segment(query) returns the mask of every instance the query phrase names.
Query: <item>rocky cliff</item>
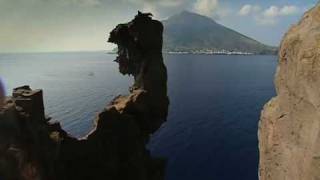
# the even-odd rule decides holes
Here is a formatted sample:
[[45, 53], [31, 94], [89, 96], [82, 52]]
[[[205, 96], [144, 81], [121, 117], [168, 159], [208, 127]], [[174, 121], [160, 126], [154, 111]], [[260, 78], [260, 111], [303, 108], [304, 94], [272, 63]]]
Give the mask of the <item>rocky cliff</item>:
[[261, 180], [305, 180], [320, 179], [320, 75], [320, 5], [318, 5], [306, 13], [303, 18], [297, 25], [293, 26], [285, 36], [282, 42], [279, 54], [279, 63], [275, 81], [277, 96], [266, 104], [262, 113], [259, 128], [260, 170], [259, 168], [259, 175]]
[[167, 74], [162, 55], [162, 37], [163, 25], [158, 21], [152, 20], [149, 14], [140, 13], [129, 23], [119, 25], [111, 32], [109, 40], [119, 45], [119, 55], [117, 59], [121, 73], [133, 75], [136, 83], [130, 88], [130, 94], [126, 96], [118, 96], [97, 116], [96, 126], [92, 132], [82, 139], [73, 138], [62, 129], [59, 123], [53, 123], [44, 113], [42, 90], [33, 90], [28, 86], [19, 87], [13, 90], [12, 96], [5, 99], [4, 105], [0, 107], [0, 179], [11, 180], [96, 180], [100, 179], [117, 180], [161, 180], [164, 176], [165, 160], [152, 158], [149, 152], [145, 147], [150, 135], [157, 130], [166, 119], [169, 102], [167, 95]]

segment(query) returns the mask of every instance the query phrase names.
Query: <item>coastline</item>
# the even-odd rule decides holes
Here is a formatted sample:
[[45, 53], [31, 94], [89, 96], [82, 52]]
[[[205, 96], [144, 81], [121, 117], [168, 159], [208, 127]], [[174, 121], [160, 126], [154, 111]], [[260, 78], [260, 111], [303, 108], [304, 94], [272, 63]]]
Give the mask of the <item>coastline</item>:
[[[244, 56], [261, 55], [278, 55], [275, 53], [276, 54], [271, 53], [267, 54], [257, 53], [239, 52], [188, 52], [168, 51], [164, 51], [163, 54], [172, 55], [237, 55]], [[107, 54], [118, 54], [115, 52], [107, 52]]]

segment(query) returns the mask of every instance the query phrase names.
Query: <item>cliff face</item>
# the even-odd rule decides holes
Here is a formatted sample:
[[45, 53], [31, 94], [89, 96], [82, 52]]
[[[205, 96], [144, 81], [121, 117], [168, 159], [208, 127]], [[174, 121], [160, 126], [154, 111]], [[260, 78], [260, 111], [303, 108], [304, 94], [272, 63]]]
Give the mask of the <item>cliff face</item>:
[[259, 175], [261, 180], [284, 180], [282, 179], [299, 180], [320, 179], [320, 76], [320, 5], [318, 5], [305, 14], [302, 20], [295, 26], [291, 28], [284, 38], [281, 45], [281, 49], [279, 53], [279, 62], [275, 82], [277, 92], [277, 96], [267, 103], [262, 112], [259, 129], [260, 168]]
[[[44, 108], [41, 90], [33, 90], [26, 86], [14, 89], [12, 96], [5, 99], [4, 107], [0, 107], [0, 179], [11, 180], [96, 180], [101, 179], [120, 180], [161, 180], [164, 176], [165, 160], [152, 158], [149, 152], [145, 147], [150, 135], [159, 128], [166, 119], [169, 102], [167, 95], [167, 72], [162, 57], [162, 24], [158, 21], [153, 20], [146, 14], [139, 13], [130, 23], [118, 25], [110, 35], [110, 41], [117, 43], [120, 47], [118, 60], [120, 73], [134, 75], [135, 81], [129, 95], [116, 97], [97, 117], [95, 129], [85, 137], [81, 139], [77, 139], [70, 136], [61, 128], [59, 123], [51, 123], [44, 113]], [[119, 57], [126, 59], [119, 61]]]

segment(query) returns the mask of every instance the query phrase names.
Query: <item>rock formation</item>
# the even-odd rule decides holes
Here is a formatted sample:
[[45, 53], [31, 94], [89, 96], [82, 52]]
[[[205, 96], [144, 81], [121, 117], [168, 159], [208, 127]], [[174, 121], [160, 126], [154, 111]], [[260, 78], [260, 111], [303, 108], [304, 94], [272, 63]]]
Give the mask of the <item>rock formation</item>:
[[167, 75], [162, 56], [162, 37], [163, 25], [158, 21], [152, 20], [149, 14], [139, 13], [130, 23], [118, 25], [116, 29], [111, 32], [109, 41], [116, 43], [119, 47], [119, 54], [120, 72], [134, 76], [135, 82], [128, 96], [118, 96], [97, 116], [95, 129], [82, 139], [73, 138], [62, 129], [59, 123], [53, 123], [45, 115], [41, 90], [31, 90], [29, 86], [15, 88], [11, 97], [6, 98], [4, 106], [0, 108], [0, 179], [11, 180], [96, 180], [100, 179], [117, 180], [162, 180], [164, 175], [165, 160], [152, 158], [145, 146], [149, 139], [150, 134], [157, 130], [166, 119], [169, 102], [167, 95]]
[[320, 179], [320, 75], [320, 5], [318, 5], [306, 13], [303, 18], [297, 25], [293, 26], [285, 36], [282, 42], [279, 54], [279, 63], [275, 81], [277, 96], [266, 104], [262, 113], [259, 128], [259, 138], [260, 160], [259, 176], [261, 180], [313, 180]]

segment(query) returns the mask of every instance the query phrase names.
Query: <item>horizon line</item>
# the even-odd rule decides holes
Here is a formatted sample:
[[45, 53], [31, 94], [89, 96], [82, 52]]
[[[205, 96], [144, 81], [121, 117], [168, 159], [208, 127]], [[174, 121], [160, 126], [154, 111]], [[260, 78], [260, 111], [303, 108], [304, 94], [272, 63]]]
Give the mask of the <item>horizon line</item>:
[[102, 52], [106, 52], [106, 53], [111, 51], [113, 50], [107, 49], [103, 50], [65, 50], [49, 51], [20, 51], [4, 52], [0, 52], [0, 54], [32, 54], [49, 53], [87, 53]]

